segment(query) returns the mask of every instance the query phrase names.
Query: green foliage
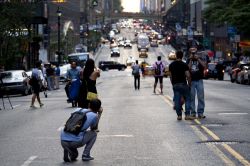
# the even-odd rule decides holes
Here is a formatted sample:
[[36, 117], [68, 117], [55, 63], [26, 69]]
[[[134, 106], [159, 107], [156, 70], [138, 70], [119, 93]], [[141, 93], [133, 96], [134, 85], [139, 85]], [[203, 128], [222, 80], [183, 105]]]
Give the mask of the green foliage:
[[124, 8], [123, 8], [121, 4], [121, 0], [113, 0], [113, 3], [114, 11], [117, 10], [118, 12], [122, 12]]
[[94, 29], [93, 31], [89, 31], [88, 40], [88, 47], [90, 51], [93, 51], [95, 48], [96, 50], [96, 48], [100, 42], [101, 36], [101, 32], [97, 31], [97, 33]]
[[[6, 62], [10, 62], [14, 63], [15, 58], [21, 57], [26, 54], [23, 45], [23, 44], [28, 42], [29, 38], [27, 29], [28, 29], [31, 22], [31, 20], [34, 15], [34, 8], [36, 3], [19, 3], [21, 2], [17, 0], [13, 0], [5, 3], [1, 3], [0, 8], [0, 58], [0, 62], [7, 65], [6, 69], [7, 67], [8, 69], [8, 65], [13, 66], [13, 64]], [[26, 31], [23, 30], [26, 29]]]
[[205, 10], [204, 14], [204, 18], [208, 20], [209, 22], [218, 24], [222, 24], [226, 22], [230, 25], [237, 27], [238, 30], [243, 33], [246, 34], [250, 35], [250, 27], [249, 29], [250, 21], [250, 1], [248, 0], [207, 0], [206, 3], [208, 6]]

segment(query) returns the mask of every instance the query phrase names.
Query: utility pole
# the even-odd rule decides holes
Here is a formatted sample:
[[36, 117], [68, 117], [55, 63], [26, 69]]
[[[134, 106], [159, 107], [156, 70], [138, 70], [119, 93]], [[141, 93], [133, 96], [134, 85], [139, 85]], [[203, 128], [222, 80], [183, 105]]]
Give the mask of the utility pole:
[[60, 48], [61, 43], [60, 28], [60, 18], [62, 14], [62, 13], [59, 8], [59, 6], [57, 10], [58, 22], [58, 53], [57, 51], [58, 57], [58, 63], [61, 64], [61, 46]]

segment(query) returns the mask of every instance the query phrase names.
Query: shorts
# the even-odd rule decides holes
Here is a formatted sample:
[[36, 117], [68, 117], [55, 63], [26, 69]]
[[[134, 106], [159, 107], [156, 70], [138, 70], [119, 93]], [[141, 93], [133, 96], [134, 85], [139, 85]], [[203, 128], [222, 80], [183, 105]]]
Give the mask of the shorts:
[[159, 79], [160, 84], [163, 84], [163, 76], [155, 76], [155, 84], [159, 83], [158, 82]]
[[38, 83], [37, 85], [33, 85], [32, 88], [32, 93], [37, 95], [38, 96], [39, 96], [40, 90], [40, 85]]

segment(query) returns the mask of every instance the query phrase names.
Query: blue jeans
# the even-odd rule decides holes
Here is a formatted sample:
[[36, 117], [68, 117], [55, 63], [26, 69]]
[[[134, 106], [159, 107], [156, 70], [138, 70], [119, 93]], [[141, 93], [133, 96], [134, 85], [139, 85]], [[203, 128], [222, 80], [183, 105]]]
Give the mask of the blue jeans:
[[53, 90], [54, 88], [54, 77], [52, 76], [48, 76], [47, 78], [48, 86], [48, 90]]
[[199, 80], [197, 81], [192, 81], [191, 90], [191, 113], [192, 115], [196, 115], [196, 106], [195, 102], [196, 94], [197, 92], [198, 104], [197, 111], [198, 115], [202, 115], [204, 112], [205, 105], [204, 94], [204, 89], [203, 80]]
[[182, 114], [181, 108], [182, 108], [181, 102], [181, 98], [184, 97], [185, 103], [185, 116], [190, 115], [190, 109], [191, 111], [190, 102], [190, 90], [189, 86], [183, 83], [180, 83], [173, 85], [174, 97], [174, 99], [175, 107], [177, 115], [177, 116], [181, 116]]

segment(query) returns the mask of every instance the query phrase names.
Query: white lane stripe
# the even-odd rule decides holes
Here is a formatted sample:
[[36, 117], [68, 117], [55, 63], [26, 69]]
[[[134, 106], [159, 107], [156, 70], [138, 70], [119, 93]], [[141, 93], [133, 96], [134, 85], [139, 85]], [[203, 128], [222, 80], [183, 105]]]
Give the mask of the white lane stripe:
[[231, 112], [233, 113], [217, 113], [220, 115], [247, 115], [249, 113], [235, 113]]
[[109, 137], [118, 137], [131, 138], [135, 136], [131, 135], [99, 135], [98, 137], [104, 138]]
[[21, 166], [28, 166], [39, 156], [30, 156], [32, 157], [28, 157], [30, 158], [24, 162]]
[[14, 105], [13, 108], [19, 107], [21, 105]]

